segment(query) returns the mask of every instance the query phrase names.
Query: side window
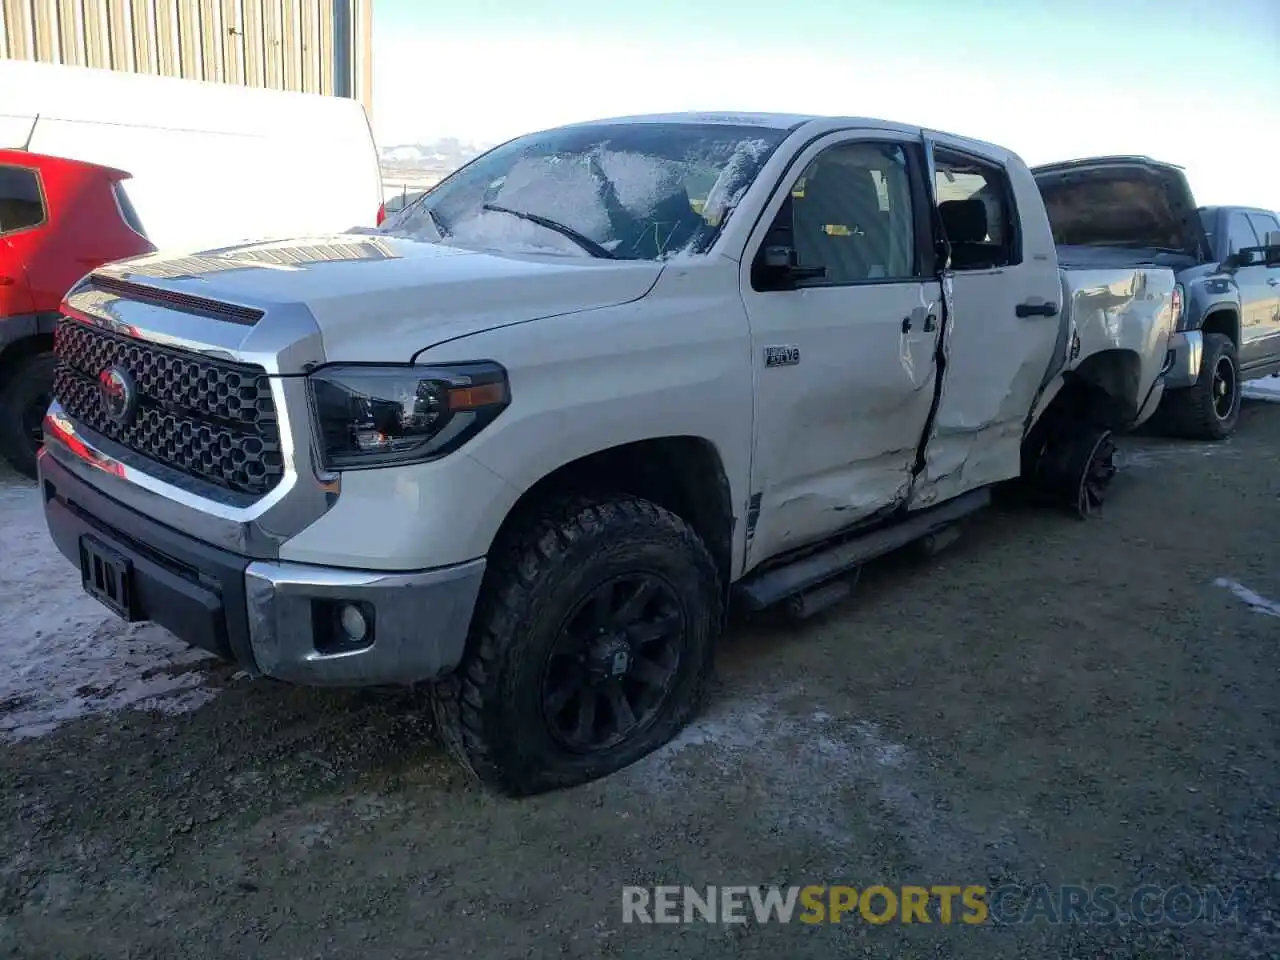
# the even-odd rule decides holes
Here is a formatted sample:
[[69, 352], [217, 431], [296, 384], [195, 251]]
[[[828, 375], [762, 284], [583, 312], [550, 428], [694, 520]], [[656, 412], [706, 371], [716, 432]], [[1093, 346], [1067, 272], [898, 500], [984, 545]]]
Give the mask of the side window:
[[810, 163], [792, 187], [791, 201], [793, 240], [797, 263], [806, 267], [825, 267], [825, 277], [804, 284], [812, 286], [913, 278], [917, 275], [915, 232], [907, 157], [903, 148], [897, 144], [861, 142], [836, 145], [822, 152]]
[[1249, 213], [1248, 217], [1258, 239], [1258, 245], [1267, 245], [1269, 234], [1280, 233], [1280, 224], [1274, 216], [1263, 213]]
[[34, 171], [25, 168], [12, 166], [0, 166], [0, 235], [38, 225], [44, 221], [45, 213], [38, 176]]
[[1022, 259], [1017, 241], [1011, 190], [1005, 172], [998, 166], [938, 148], [935, 152], [935, 191], [939, 207], [939, 214], [952, 249], [952, 268], [956, 270], [992, 269], [1018, 263]]
[[113, 192], [122, 217], [131, 230], [146, 239], [147, 235], [128, 194], [122, 182], [116, 180], [112, 185]]
[[1213, 210], [1199, 207], [1198, 212], [1206, 241], [1210, 250], [1216, 249], [1215, 244], [1215, 232], [1217, 225], [1217, 218]]
[[1229, 254], [1234, 254], [1245, 248], [1260, 246], [1259, 241], [1245, 214], [1238, 212], [1232, 212], [1228, 218], [1228, 232]]

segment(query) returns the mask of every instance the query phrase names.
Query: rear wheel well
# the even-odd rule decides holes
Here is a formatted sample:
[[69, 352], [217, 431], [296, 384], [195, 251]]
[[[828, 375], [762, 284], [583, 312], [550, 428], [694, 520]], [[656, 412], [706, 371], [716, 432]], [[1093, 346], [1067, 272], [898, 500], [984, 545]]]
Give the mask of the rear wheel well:
[[1232, 309], [1220, 309], [1212, 312], [1203, 320], [1200, 330], [1204, 334], [1219, 333], [1228, 337], [1239, 348], [1239, 326], [1238, 317]]
[[1131, 350], [1113, 349], [1098, 352], [1085, 358], [1078, 367], [1066, 374], [1064, 387], [1054, 400], [1054, 405], [1063, 404], [1070, 415], [1102, 427], [1114, 430], [1123, 429], [1137, 419], [1144, 397], [1139, 396], [1141, 373], [1141, 357]]
[[1023, 474], [1027, 475], [1034, 470], [1047, 441], [1053, 436], [1074, 432], [1085, 426], [1114, 430], [1125, 429], [1136, 420], [1145, 397], [1138, 397], [1142, 361], [1134, 351], [1114, 349], [1091, 354], [1078, 367], [1063, 374], [1063, 385], [1034, 424], [1023, 443]]
[[594, 453], [562, 465], [529, 488], [508, 513], [493, 541], [497, 546], [551, 498], [571, 494], [608, 492], [627, 494], [652, 501], [680, 517], [696, 531], [715, 561], [723, 586], [729, 583], [734, 519], [729, 483], [716, 447], [702, 437], [680, 436], [637, 441]]

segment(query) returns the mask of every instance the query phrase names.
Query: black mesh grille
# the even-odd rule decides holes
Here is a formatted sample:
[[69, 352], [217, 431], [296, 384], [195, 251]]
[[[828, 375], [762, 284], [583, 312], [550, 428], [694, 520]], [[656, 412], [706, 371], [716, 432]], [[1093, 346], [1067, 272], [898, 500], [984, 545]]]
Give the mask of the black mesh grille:
[[[277, 416], [266, 372], [260, 367], [215, 360], [133, 339], [64, 317], [56, 330], [54, 395], [72, 419], [144, 456], [237, 493], [263, 494], [277, 485], [284, 473]], [[99, 374], [114, 365], [124, 368], [136, 382], [138, 400], [137, 415], [124, 426], [106, 414], [98, 384]]]

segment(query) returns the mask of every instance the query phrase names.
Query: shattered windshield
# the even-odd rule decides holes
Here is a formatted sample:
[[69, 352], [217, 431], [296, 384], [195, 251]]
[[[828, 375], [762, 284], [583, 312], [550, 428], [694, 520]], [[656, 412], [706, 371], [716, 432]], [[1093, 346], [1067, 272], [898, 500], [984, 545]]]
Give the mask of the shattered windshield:
[[522, 137], [494, 149], [456, 172], [382, 224], [381, 233], [461, 246], [515, 252], [546, 252], [603, 258], [662, 260], [677, 254], [704, 253], [786, 131], [747, 125], [675, 123], [620, 123], [571, 126]]

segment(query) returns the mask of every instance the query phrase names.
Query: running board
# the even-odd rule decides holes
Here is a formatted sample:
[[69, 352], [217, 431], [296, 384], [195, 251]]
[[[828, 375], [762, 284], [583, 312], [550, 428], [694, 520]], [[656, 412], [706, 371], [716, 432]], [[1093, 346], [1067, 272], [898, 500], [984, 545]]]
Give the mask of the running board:
[[935, 533], [988, 505], [991, 500], [990, 489], [984, 488], [963, 495], [936, 507], [914, 514], [895, 524], [863, 535], [781, 567], [773, 568], [746, 579], [736, 586], [735, 592], [750, 610], [760, 610], [794, 595], [810, 589], [861, 564]]

